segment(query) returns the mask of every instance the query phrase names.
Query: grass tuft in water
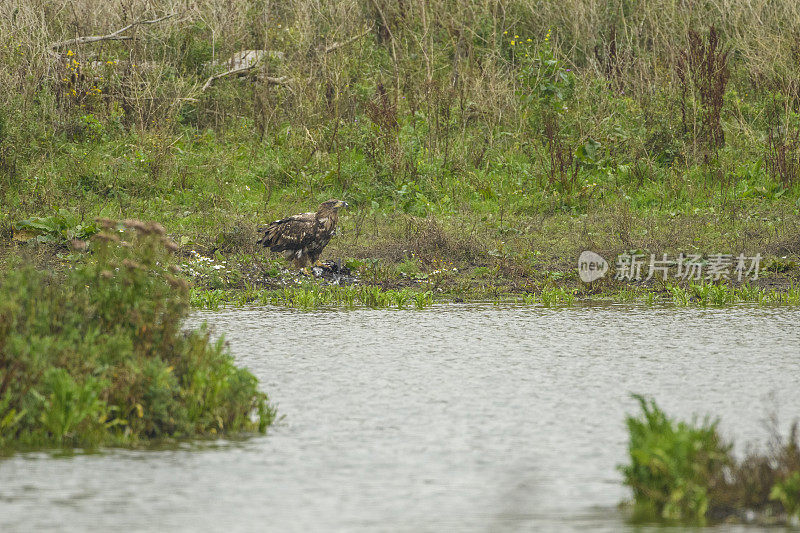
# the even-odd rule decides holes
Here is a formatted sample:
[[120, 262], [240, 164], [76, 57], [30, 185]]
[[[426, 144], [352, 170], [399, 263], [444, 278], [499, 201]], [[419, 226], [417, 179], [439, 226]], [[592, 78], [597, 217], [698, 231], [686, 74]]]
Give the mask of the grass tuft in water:
[[558, 305], [566, 305], [568, 306], [573, 304], [575, 300], [575, 295], [571, 290], [560, 287], [555, 288], [548, 288], [543, 290], [539, 296], [542, 304], [547, 307]]

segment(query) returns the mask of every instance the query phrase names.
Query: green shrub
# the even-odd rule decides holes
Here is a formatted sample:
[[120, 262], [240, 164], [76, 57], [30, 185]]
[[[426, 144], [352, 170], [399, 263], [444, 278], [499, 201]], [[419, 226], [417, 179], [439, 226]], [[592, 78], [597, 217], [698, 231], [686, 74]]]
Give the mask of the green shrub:
[[784, 522], [800, 517], [800, 442], [796, 423], [785, 440], [775, 427], [772, 442], [765, 451], [751, 451], [741, 460], [735, 460], [730, 453], [732, 446], [722, 441], [717, 431], [717, 421], [705, 420], [703, 424], [677, 422], [667, 417], [654, 401], [635, 395], [642, 409], [642, 418], [628, 417], [630, 464], [621, 467], [625, 484], [633, 489], [635, 518], [639, 520], [662, 520], [701, 524], [708, 520], [755, 519], [759, 521]]
[[23, 266], [5, 272], [0, 279], [0, 447], [37, 446], [94, 446], [110, 444], [131, 444], [141, 440], [216, 435], [224, 432], [263, 431], [275, 416], [265, 394], [258, 391], [256, 378], [244, 369], [237, 368], [222, 342], [210, 343], [207, 330], [184, 332], [182, 322], [189, 310], [189, 286], [177, 276], [170, 249], [176, 247], [164, 236], [163, 227], [131, 220], [121, 223], [103, 220], [104, 229], [90, 243], [91, 258], [61, 277]]
[[633, 490], [635, 513], [641, 517], [703, 523], [709, 506], [709, 486], [724, 466], [731, 462], [730, 446], [722, 441], [717, 431], [717, 421], [705, 421], [700, 425], [672, 421], [652, 400], [648, 402], [643, 396], [634, 395], [642, 408], [642, 417], [627, 416], [630, 464], [621, 467], [625, 483]]

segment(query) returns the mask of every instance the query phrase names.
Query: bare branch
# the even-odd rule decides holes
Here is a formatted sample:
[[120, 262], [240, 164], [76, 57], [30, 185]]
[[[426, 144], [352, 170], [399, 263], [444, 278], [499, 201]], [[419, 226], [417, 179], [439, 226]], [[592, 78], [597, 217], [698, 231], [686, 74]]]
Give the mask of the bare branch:
[[[201, 89], [201, 92], [205, 92], [213, 83], [219, 79], [238, 75], [247, 73], [253, 70], [258, 64], [257, 62], [250, 65], [229, 70], [225, 72], [211, 76], [207, 80]], [[262, 76], [259, 79], [271, 85], [287, 85], [290, 81], [287, 76], [276, 77]]]
[[[202, 93], [206, 92], [217, 80], [224, 78], [246, 74], [254, 70], [262, 62], [262, 57], [260, 54], [251, 64], [230, 69], [228, 71], [210, 76], [203, 85], [200, 91]], [[319, 52], [326, 54], [348, 45], [362, 38], [373, 30], [371, 26], [358, 34], [345, 41], [339, 42], [335, 42], [327, 46], [318, 48]], [[289, 86], [292, 80], [286, 76], [274, 77], [263, 75], [256, 76], [258, 80], [271, 85]], [[236, 64], [232, 57], [231, 63]]]
[[362, 32], [351, 38], [345, 41], [341, 42], [335, 42], [330, 45], [326, 47], [320, 47], [320, 51], [326, 54], [348, 45], [364, 37], [373, 30], [373, 26], [371, 26]]
[[89, 36], [84, 36], [53, 43], [50, 44], [50, 50], [57, 50], [74, 45], [81, 45], [95, 42], [113, 40], [129, 40], [133, 37], [126, 35], [122, 35], [126, 32], [136, 26], [154, 24], [170, 18], [175, 17], [178, 13], [173, 13], [156, 19], [148, 20], [142, 20], [136, 21], [126, 26], [107, 35]]
[[202, 87], [201, 92], [205, 92], [216, 80], [223, 78], [246, 73], [252, 70], [256, 66], [254, 64], [243, 67], [235, 68], [222, 73], [210, 76]]

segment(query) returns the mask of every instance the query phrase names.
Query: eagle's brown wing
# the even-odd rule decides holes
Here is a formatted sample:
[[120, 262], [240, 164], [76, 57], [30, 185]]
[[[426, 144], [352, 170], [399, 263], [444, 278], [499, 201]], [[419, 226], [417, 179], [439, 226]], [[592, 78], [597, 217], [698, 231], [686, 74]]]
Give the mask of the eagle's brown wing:
[[272, 223], [262, 230], [264, 233], [258, 243], [269, 248], [273, 252], [296, 251], [301, 250], [313, 242], [315, 238], [315, 232], [316, 222], [315, 213], [304, 213], [285, 218]]

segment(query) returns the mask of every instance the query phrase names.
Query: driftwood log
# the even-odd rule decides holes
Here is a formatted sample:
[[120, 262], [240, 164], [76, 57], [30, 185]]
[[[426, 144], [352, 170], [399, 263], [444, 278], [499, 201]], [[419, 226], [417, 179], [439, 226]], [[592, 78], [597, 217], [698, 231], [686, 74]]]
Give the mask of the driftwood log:
[[83, 36], [56, 42], [50, 44], [49, 48], [54, 51], [73, 46], [86, 44], [96, 42], [114, 40], [129, 40], [133, 37], [129, 35], [124, 34], [136, 26], [154, 24], [177, 16], [176, 12], [156, 19], [146, 20], [138, 20], [128, 25], [109, 34], [92, 36]]
[[[265, 50], [245, 50], [234, 54], [225, 63], [229, 68], [227, 71], [210, 76], [201, 88], [201, 92], [205, 92], [209, 88], [219, 79], [247, 74], [252, 71], [268, 56], [269, 52]], [[373, 27], [369, 27], [358, 34], [344, 41], [331, 43], [330, 45], [321, 46], [316, 50], [320, 53], [325, 54], [331, 53], [362, 38], [372, 31]], [[277, 85], [286, 86], [291, 84], [292, 80], [286, 76], [275, 77], [259, 75], [257, 79], [271, 85]]]
[[[48, 47], [50, 53], [56, 57], [63, 57], [58, 51], [74, 46], [78, 46], [96, 42], [130, 40], [134, 37], [126, 33], [137, 26], [155, 24], [174, 17], [179, 13], [172, 13], [158, 18], [147, 20], [138, 20], [106, 35], [81, 36], [61, 41], [50, 43]], [[205, 93], [218, 79], [249, 74], [270, 54], [265, 50], [245, 50], [234, 54], [225, 63], [229, 70], [210, 76], [199, 91]], [[323, 54], [331, 53], [352, 43], [362, 38], [372, 31], [373, 27], [369, 27], [351, 38], [318, 47], [317, 52]], [[261, 73], [256, 78], [261, 81], [271, 85], [289, 86], [293, 81], [287, 76], [272, 77]], [[190, 101], [194, 98], [185, 98]], [[220, 65], [215, 62], [213, 66]], [[275, 54], [283, 54], [279, 52]]]

